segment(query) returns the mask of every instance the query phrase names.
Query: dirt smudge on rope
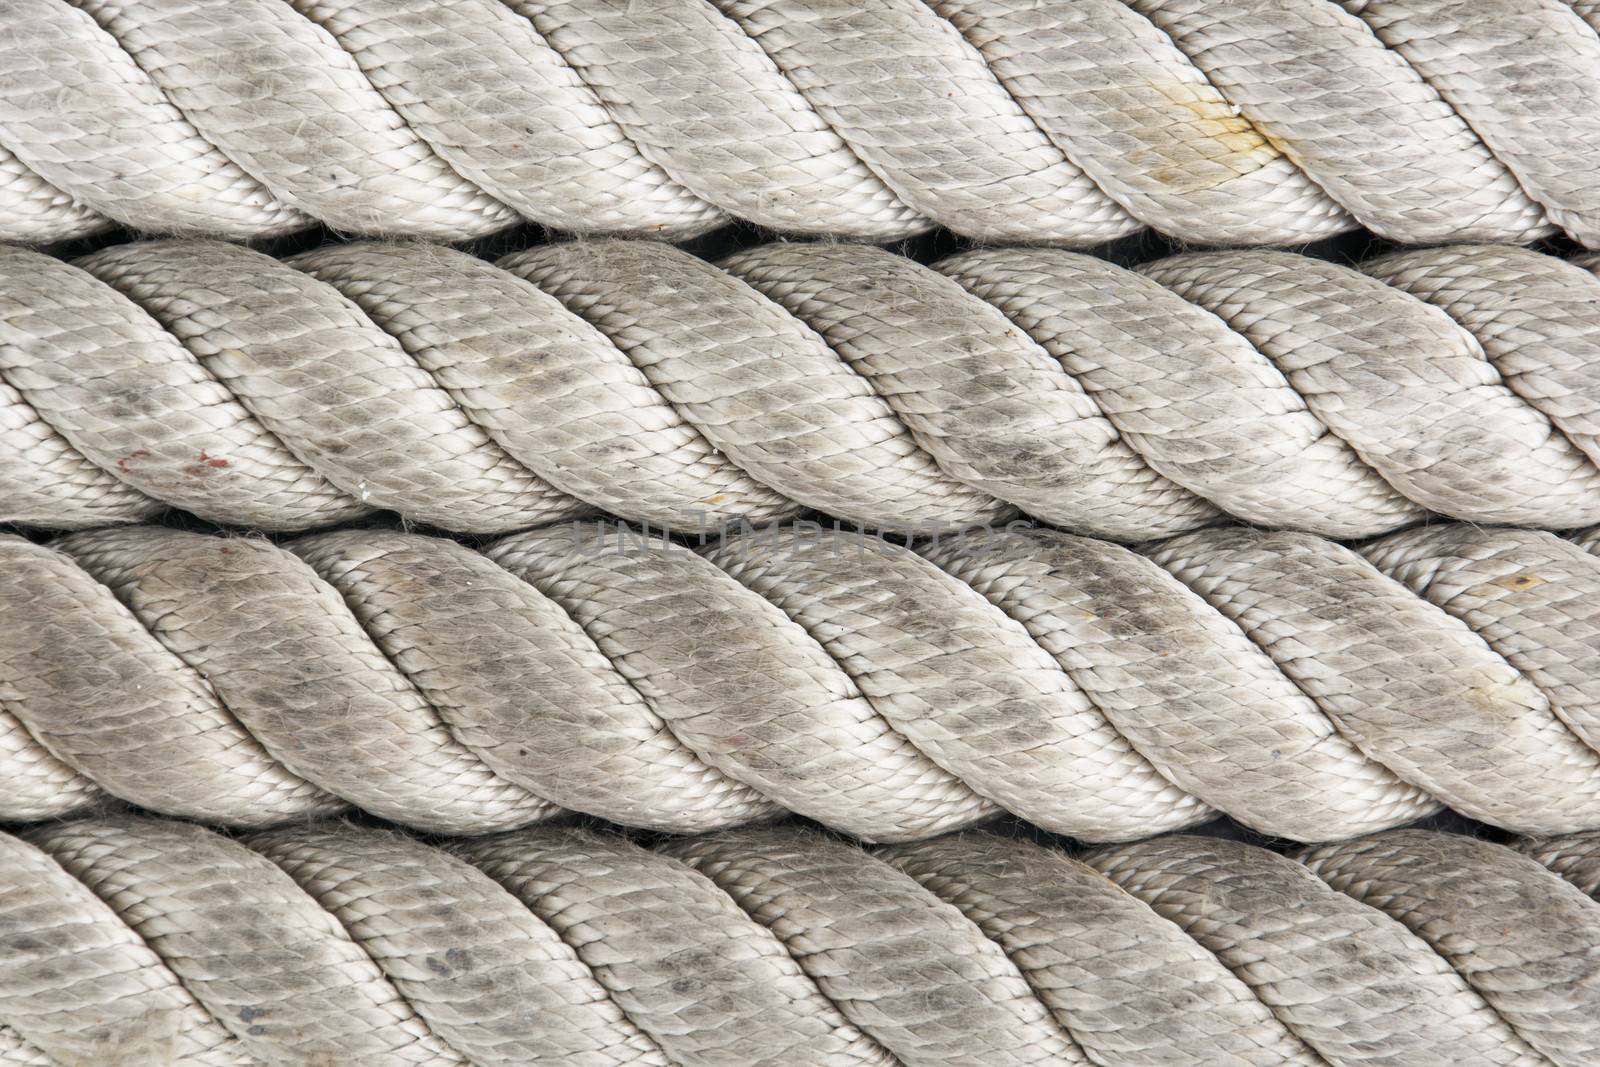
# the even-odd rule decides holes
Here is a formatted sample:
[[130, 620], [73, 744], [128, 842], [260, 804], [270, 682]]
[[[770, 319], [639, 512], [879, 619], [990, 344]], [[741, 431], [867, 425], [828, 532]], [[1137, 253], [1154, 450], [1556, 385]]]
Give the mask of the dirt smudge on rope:
[[1165, 129], [1150, 126], [1134, 133], [1148, 145], [1129, 152], [1128, 159], [1143, 168], [1161, 185], [1180, 193], [1195, 192], [1222, 186], [1234, 179], [1269, 166], [1288, 154], [1285, 143], [1255, 124], [1208, 83], [1152, 82], [1149, 87], [1161, 96], [1168, 106], [1159, 109], [1167, 112], [1179, 108], [1187, 116], [1174, 116], [1174, 124], [1197, 132], [1200, 136], [1172, 134]]

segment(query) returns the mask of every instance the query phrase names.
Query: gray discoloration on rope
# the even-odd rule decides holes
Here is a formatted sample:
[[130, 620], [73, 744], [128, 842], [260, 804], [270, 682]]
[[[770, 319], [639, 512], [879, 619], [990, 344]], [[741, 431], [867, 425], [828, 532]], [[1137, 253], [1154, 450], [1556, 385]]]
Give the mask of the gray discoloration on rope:
[[1362, 225], [1398, 242], [1525, 241], [1561, 228], [1589, 246], [1600, 242], [1600, 207], [1589, 179], [1600, 167], [1600, 19], [1589, 5], [1438, 0], [882, 0], [866, 7], [821, 0], [655, 0], [651, 3], [506, 0], [140, 0], [9, 0], [0, 67], [0, 238], [41, 241], [81, 235], [116, 221], [150, 232], [263, 236], [319, 221], [348, 232], [439, 237], [477, 236], [523, 220], [576, 232], [693, 235], [735, 216], [782, 231], [888, 241], [941, 224], [977, 240], [1086, 245], [1154, 227], [1184, 241], [1221, 244], [1297, 244]]
[[1174, 256], [1132, 272], [1080, 254], [1044, 249], [982, 249], [926, 267], [871, 247], [775, 244], [744, 251], [717, 267], [665, 246], [603, 241], [544, 247], [488, 264], [455, 251], [409, 245], [332, 246], [283, 262], [218, 242], [159, 242], [118, 246], [69, 265], [28, 251], [0, 249], [0, 520], [67, 529], [141, 520], [168, 503], [221, 523], [275, 530], [313, 529], [381, 508], [444, 529], [493, 534], [600, 510], [686, 532], [787, 518], [812, 508], [875, 528], [927, 535], [1026, 512], [1068, 530], [1128, 541], [1173, 535], [1233, 517], [1343, 539], [1387, 533], [1435, 513], [1466, 521], [1567, 529], [1600, 523], [1600, 422], [1594, 409], [1600, 362], [1599, 282], [1587, 265], [1501, 247], [1455, 248], [1380, 258], [1360, 272], [1300, 256], [1253, 251]]
[[776, 936], [748, 916], [730, 896], [691, 867], [613, 836], [573, 830], [541, 829], [452, 844], [451, 849], [503, 885], [571, 945], [616, 1003], [677, 1062], [746, 1067], [780, 1067], [812, 1060], [834, 1064], [886, 1065], [895, 1062], [874, 1040], [855, 1028], [815, 986]]
[[9, 1067], [58, 1067], [57, 1063], [10, 1028], [0, 1024], [0, 1062]]
[[1450, 807], [1522, 833], [1553, 834], [1600, 828], [1600, 755], [1593, 742], [1593, 624], [1600, 560], [1549, 533], [1439, 525], [1388, 537], [1358, 552], [1305, 535], [1218, 529], [1182, 536], [1137, 554], [1116, 545], [1020, 526], [901, 547], [881, 539], [802, 526], [754, 530], [699, 551], [614, 525], [570, 524], [504, 537], [478, 554], [452, 541], [399, 532], [353, 530], [307, 536], [286, 545], [145, 527], [70, 534], [49, 547], [0, 537], [0, 653], [0, 770], [18, 785], [0, 816], [26, 820], [79, 810], [108, 794], [168, 813], [243, 827], [276, 825], [352, 804], [412, 827], [472, 834], [523, 826], [571, 809], [654, 830], [693, 832], [743, 825], [793, 810], [870, 841], [915, 841], [1011, 811], [1043, 827], [1095, 841], [1129, 840], [1224, 813], [1261, 832], [1309, 842], [1351, 837]]
[[839, 543], [823, 535], [758, 533], [724, 540], [706, 555], [744, 585], [771, 601], [815, 638], [893, 728], [979, 794], [1050, 829], [1091, 839], [1117, 838], [1133, 823], [1164, 829], [1201, 822], [1212, 813], [1166, 779], [1110, 726], [1041, 646], [961, 582], [913, 554], [880, 541], [862, 540], [846, 546], [847, 560], [838, 558]]
[[[1124, 442], [1155, 472], [1242, 519], [1259, 524], [1314, 528], [1329, 536], [1356, 536], [1404, 524], [1420, 514], [1420, 508], [1400, 495], [1319, 420], [1266, 353], [1219, 318], [1143, 273], [1129, 273], [1100, 260], [1065, 253], [1035, 252], [1024, 256], [982, 249], [943, 260], [933, 267], [1002, 311], [1053, 357], [1089, 396]], [[1133, 515], [1155, 529], [1178, 530], [1185, 522], [1181, 511], [1173, 518]]]
[[1591, 353], [1597, 339], [1590, 329], [1594, 312], [1586, 270], [1592, 272], [1594, 257], [1581, 257], [1560, 266], [1525, 249], [1501, 248], [1443, 248], [1392, 254], [1362, 263], [1362, 272], [1438, 307], [1476, 337], [1507, 388], [1538, 411], [1586, 456], [1600, 456], [1600, 362]]
[[1312, 1064], [1318, 1062], [1253, 993], [1206, 949], [1090, 867], [1063, 854], [1016, 842], [965, 835], [884, 850], [877, 855], [916, 879], [927, 890], [953, 904], [1007, 951], [1041, 1001], [1095, 1062], [1139, 1065], [1204, 1064]]
[[232, 840], [196, 827], [125, 817], [56, 825], [0, 840], [0, 1050], [24, 1041], [64, 1064], [103, 1067], [272, 1064], [365, 1066], [558, 1063], [584, 1067], [752, 1067], [1022, 1063], [1114, 1067], [1412, 1064], [1577, 1065], [1600, 1035], [1592, 1001], [1600, 977], [1599, 906], [1538, 864], [1500, 846], [1424, 831], [1381, 834], [1308, 854], [1305, 865], [1249, 845], [1178, 836], [1070, 857], [1058, 850], [972, 832], [871, 853], [806, 830], [744, 830], [643, 849], [616, 836], [565, 829], [523, 830], [439, 848], [389, 832], [320, 823]]
[[1494, 823], [1526, 816], [1529, 795], [1543, 796], [1543, 818], [1565, 821], [1559, 809], [1586, 810], [1600, 800], [1600, 753], [1584, 744], [1552, 711], [1550, 698], [1465, 622], [1420, 599], [1347, 548], [1303, 535], [1220, 530], [1182, 536], [1152, 548], [1150, 556], [1239, 626], [1364, 753], [1463, 812]]
[[[1280, 253], [1210, 253], [1157, 262], [1142, 270], [1186, 299], [1217, 314], [1267, 356], [1318, 419], [1400, 494], [1432, 511], [1453, 515], [1468, 507], [1480, 521], [1559, 527], [1585, 524], [1589, 497], [1600, 488], [1600, 469], [1539, 410], [1508, 386], [1476, 337], [1434, 306], [1420, 306], [1401, 291], [1349, 270]], [[1282, 322], [1306, 322], [1305, 327], [1285, 330]], [[1589, 279], [1574, 278], [1582, 292]], [[1489, 275], [1485, 290], [1497, 288]]]
[[951, 280], [878, 250], [858, 247], [785, 246], [780, 243], [738, 253], [722, 265], [817, 330], [852, 368], [869, 378], [922, 447], [949, 475], [1054, 521], [1092, 510], [1103, 512], [1104, 529], [1189, 529], [1212, 519], [1211, 507], [1153, 472], [1125, 442], [1069, 373], [993, 306], [974, 300]]
[[[813, 834], [774, 831], [689, 839], [665, 846], [664, 851], [689, 863], [730, 895], [741, 909], [772, 929], [817, 987], [849, 1020], [873, 1034], [903, 1062], [934, 1065], [979, 1062], [1002, 1064], [1077, 1064], [1086, 1062], [1080, 1050], [1031, 991], [1013, 962], [956, 908], [919, 889], [915, 882], [886, 864], [868, 859], [850, 846]], [[869, 941], [883, 947], [882, 953], [863, 953], [860, 946]], [[950, 1026], [952, 1017], [963, 1021], [960, 1029]]]
[[1594, 1061], [1600, 1038], [1593, 1025], [1600, 1012], [1600, 906], [1563, 880], [1553, 884], [1540, 864], [1485, 842], [1457, 836], [1404, 831], [1306, 850], [1301, 861], [1332, 886], [1393, 916], [1433, 947], [1529, 1045], [1562, 1067], [1580, 1067]]
[[[215, 696], [282, 765], [377, 814], [442, 831], [520, 825], [553, 813], [553, 805], [498, 777], [453, 736], [414, 684], [381, 654], [334, 590], [299, 559], [264, 542], [140, 528], [66, 538], [59, 546], [85, 571], [110, 589], [171, 656], [201, 675]], [[234, 821], [260, 822], [246, 811]]]
[[[364, 506], [427, 516], [448, 527], [502, 531], [573, 514], [578, 508], [506, 455], [395, 340], [330, 287], [273, 260], [229, 246], [160, 242], [110, 248], [79, 261], [81, 268], [130, 298], [187, 348], [189, 355], [233, 394], [266, 431], [291, 445], [296, 456]], [[234, 461], [217, 452], [190, 462], [201, 470]]]
[[655, 813], [669, 810], [686, 831], [733, 826], [778, 810], [755, 793], [708, 766], [675, 738], [653, 707], [564, 608], [525, 579], [534, 572], [515, 555], [524, 538], [497, 545], [502, 566], [449, 541], [406, 535], [349, 531], [310, 536], [289, 546], [340, 592], [366, 632], [431, 703], [450, 732], [497, 775], [555, 803], [630, 824], [648, 824]]
[[247, 838], [248, 845], [284, 870], [350, 934], [438, 1038], [473, 1065], [515, 1067], [549, 1057], [552, 1062], [667, 1064], [657, 1047], [609, 999], [593, 975], [558, 934], [481, 871], [441, 851], [395, 834], [328, 828], [279, 831]]
[[[500, 264], [558, 298], [568, 310], [604, 332], [613, 348], [645, 378], [658, 403], [678, 412], [729, 460], [795, 500], [835, 515], [893, 514], [895, 524], [917, 529], [939, 528], [954, 516], [995, 517], [1003, 508], [984, 487], [961, 483], [920, 447], [887, 388], [831, 347], [806, 318], [793, 316], [732, 273], [662, 247], [636, 242], [576, 242], [519, 253]], [[749, 514], [750, 505], [705, 492], [718, 486], [705, 484], [689, 500], [704, 520], [723, 514]]]
[[[6, 646], [8, 664], [0, 699], [34, 721], [50, 744], [85, 775], [72, 785], [95, 782], [119, 796], [154, 811], [179, 815], [204, 810], [224, 824], [337, 812], [342, 802], [289, 771], [247, 730], [248, 711], [241, 720], [208, 680], [214, 658], [191, 664], [178, 656], [118, 599], [114, 590], [64, 554], [8, 536], [5, 540], [7, 600], [30, 604], [43, 629], [12, 627]], [[9, 818], [39, 818], [54, 812], [27, 810], [29, 767], [42, 771], [54, 758], [33, 762], [15, 756], [6, 764], [16, 799], [7, 805]], [[194, 552], [193, 566], [203, 571], [217, 550], [260, 555], [260, 546], [244, 542], [228, 546], [209, 538], [161, 537], [169, 548]], [[170, 564], [165, 574], [151, 566], [141, 576], [152, 592], [179, 572]], [[57, 787], [59, 801], [74, 807], [84, 800], [81, 789]], [[207, 591], [222, 604], [220, 575], [213, 573]], [[242, 618], [231, 616], [225, 625], [242, 635], [250, 633]], [[194, 585], [179, 578], [180, 598]]]
[[[150, 502], [128, 494], [128, 487], [144, 481], [151, 497], [222, 519], [254, 523], [256, 516], [277, 513], [294, 525], [333, 522], [360, 514], [361, 506], [324, 481], [249, 414], [224, 383], [152, 317], [88, 273], [55, 260], [7, 249], [0, 252], [10, 270], [35, 274], [29, 290], [11, 286], [5, 288], [4, 376], [25, 400], [19, 411], [31, 410], [58, 433], [46, 439], [60, 442], [82, 470], [69, 491], [76, 508], [57, 503], [60, 520], [51, 519], [48, 503], [33, 501], [49, 488], [42, 486], [18, 498], [21, 507], [38, 515], [33, 521], [76, 526], [95, 514], [112, 521], [151, 513]], [[6, 466], [30, 478], [29, 452], [17, 450]], [[276, 263], [240, 249], [218, 253], [252, 261], [267, 270]], [[188, 305], [198, 310], [210, 303], [204, 292], [189, 294]], [[93, 489], [110, 488], [109, 502]], [[71, 514], [87, 507], [82, 519]]]
[[786, 807], [858, 834], [889, 839], [918, 838], [985, 819], [998, 811], [899, 733], [825, 649], [774, 605], [692, 551], [656, 538], [639, 547], [628, 532], [569, 526], [507, 538], [489, 549], [488, 556], [532, 583], [571, 614], [666, 722], [675, 737], [707, 763]]
[[[709, 439], [653, 386], [648, 362], [641, 368], [602, 332], [566, 310], [552, 294], [529, 283], [540, 253], [524, 254], [504, 261], [505, 270], [452, 252], [372, 245], [347, 245], [318, 249], [290, 262], [335, 287], [392, 336], [500, 446], [553, 487], [602, 509], [627, 512], [642, 506], [659, 521], [677, 528], [740, 514], [754, 521], [791, 515], [796, 507], [783, 495], [754, 480], [717, 449], [740, 455], [727, 441]], [[633, 245], [602, 245], [613, 255], [627, 255]], [[706, 264], [702, 275], [729, 281]], [[688, 287], [668, 289], [688, 302]], [[667, 255], [667, 265], [681, 266], [684, 257]], [[654, 246], [639, 246], [639, 256], [650, 256]], [[780, 325], [796, 326], [779, 314]]]
[[[105, 900], [117, 913], [105, 925], [163, 961], [153, 977], [170, 980], [203, 1008], [193, 1026], [207, 1036], [218, 1028], [221, 1052], [198, 1062], [270, 1062], [445, 1065], [465, 1062], [435, 1034], [356, 939], [287, 874], [262, 855], [199, 827], [153, 820], [71, 823], [26, 835], [44, 854], [35, 862], [59, 866], [53, 877]], [[69, 919], [79, 910], [57, 903], [55, 913]], [[6, 840], [11, 849], [30, 849], [23, 841]], [[90, 963], [91, 975], [106, 965]]]
[[[1187, 932], [1249, 986], [1298, 1037], [1330, 1063], [1356, 1062], [1441, 1067], [1462, 1062], [1531, 1065], [1543, 1062], [1445, 960], [1400, 923], [1333, 890], [1292, 860], [1235, 842], [1174, 837], [1093, 853], [1087, 862]], [[1512, 866], [1516, 859], [1506, 854], [1501, 862]]]
[[1056, 660], [1107, 721], [1174, 782], [1223, 811], [1251, 810], [1256, 825], [1294, 838], [1325, 836], [1331, 812], [1346, 834], [1414, 818], [1436, 803], [1365, 756], [1235, 624], [1153, 563], [1120, 546], [1041, 530], [967, 535], [942, 540], [922, 550], [928, 558], [981, 593], [1023, 626]]
[[125, 1063], [153, 1063], [180, 1058], [199, 1064], [242, 1065], [250, 1063], [249, 1054], [219, 1020], [210, 1015], [153, 946], [98, 896], [87, 881], [73, 876], [49, 855], [10, 835], [0, 837], [0, 875], [5, 887], [0, 908], [4, 915], [6, 979], [0, 987], [0, 1013], [7, 1025], [52, 1056], [52, 1062], [107, 1063], [126, 1055]]

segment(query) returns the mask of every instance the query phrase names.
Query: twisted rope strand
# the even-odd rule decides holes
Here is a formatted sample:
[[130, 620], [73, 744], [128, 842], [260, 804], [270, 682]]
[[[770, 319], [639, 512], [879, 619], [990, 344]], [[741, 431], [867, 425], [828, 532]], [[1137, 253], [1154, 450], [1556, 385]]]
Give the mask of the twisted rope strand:
[[66, 1064], [162, 1065], [280, 1063], [379, 1065], [682, 1064], [686, 1067], [1009, 1064], [1440, 1066], [1455, 1064], [1581, 1067], [1600, 1042], [1600, 905], [1535, 861], [1502, 846], [1424, 830], [1383, 833], [1289, 858], [1246, 844], [1180, 835], [1070, 857], [1055, 849], [974, 832], [870, 852], [802, 829], [733, 831], [646, 850], [615, 835], [548, 827], [434, 847], [394, 833], [322, 823], [229, 839], [193, 825], [124, 817], [59, 824], [0, 838], [0, 1017], [15, 1035]]
[[1545, 834], [1600, 829], [1600, 746], [1596, 746], [1600, 559], [1548, 533], [1457, 525], [1415, 528], [1352, 550], [1306, 535], [1215, 528], [1135, 551], [1042, 528], [978, 531], [904, 548], [875, 537], [799, 526], [752, 531], [694, 550], [620, 527], [569, 524], [502, 538], [479, 554], [448, 540], [372, 529], [308, 535], [278, 548], [264, 541], [139, 527], [72, 534], [49, 546], [0, 538], [0, 604], [15, 624], [0, 631], [0, 734], [11, 788], [0, 817], [37, 820], [84, 809], [106, 793], [160, 812], [251, 828], [357, 807], [430, 831], [477, 833], [528, 825], [569, 809], [648, 829], [695, 833], [798, 812], [869, 841], [918, 840], [1009, 811], [1048, 829], [1092, 841], [1129, 840], [1225, 814], [1261, 832], [1309, 842], [1343, 838], [1411, 821], [1441, 805], [1519, 832]]
[[1523, 839], [1513, 843], [1513, 847], [1532, 857], [1566, 879], [1591, 896], [1600, 899], [1600, 833], [1586, 831], [1572, 834]]
[[0, 519], [69, 529], [144, 519], [167, 503], [219, 522], [275, 530], [309, 529], [386, 508], [414, 521], [469, 532], [502, 532], [597, 511], [688, 532], [794, 517], [809, 508], [882, 529], [928, 534], [1009, 517], [1016, 509], [1071, 530], [1130, 542], [1195, 530], [1227, 513], [1254, 524], [1355, 539], [1395, 530], [1434, 513], [1476, 523], [1572, 528], [1600, 524], [1600, 284], [1589, 265], [1496, 246], [1405, 252], [1350, 269], [1284, 253], [1183, 254], [1131, 271], [1074, 252], [984, 249], [925, 266], [862, 246], [767, 245], [712, 265], [660, 244], [601, 241], [535, 248], [490, 265], [455, 251], [410, 245], [335, 245], [282, 262], [223, 243], [161, 242], [115, 246], [70, 264], [21, 250], [0, 248]]
[[523, 220], [576, 232], [691, 235], [735, 216], [782, 231], [890, 241], [938, 224], [978, 240], [1084, 246], [1151, 227], [1198, 244], [1296, 244], [1362, 225], [1397, 242], [1526, 241], [1560, 228], [1591, 247], [1600, 244], [1600, 200], [1589, 177], [1600, 168], [1600, 21], [1589, 5], [1461, 0], [882, 0], [866, 7], [823, 0], [660, 0], [649, 5], [517, 0], [8, 0], [0, 56], [0, 239], [40, 241], [80, 235], [115, 221], [149, 232], [258, 237], [320, 222], [348, 232], [452, 238], [483, 234]]
[[9, 1027], [0, 1023], [0, 1063], [10, 1067], [58, 1067], [57, 1063], [24, 1039]]
[[[1543, 870], [1531, 864], [1492, 864], [1503, 854], [1496, 846], [1466, 838], [1407, 832], [1306, 851], [1300, 859], [1329, 885], [1385, 911], [1425, 940], [1471, 983], [1523, 1039], [1555, 1063], [1592, 1059], [1600, 1048], [1593, 1031], [1590, 998], [1597, 987], [1589, 964], [1573, 958], [1567, 937], [1587, 923], [1594, 902], [1567, 883], [1550, 889]], [[1524, 974], [1514, 959], [1523, 954], [1543, 960], [1542, 967], [1564, 994], [1546, 998], [1523, 983]], [[1441, 899], [1453, 899], [1462, 910], [1460, 917], [1437, 906]], [[1595, 955], [1593, 943], [1580, 947], [1578, 957]], [[1522, 929], [1512, 935], [1504, 924], [1516, 921]]]

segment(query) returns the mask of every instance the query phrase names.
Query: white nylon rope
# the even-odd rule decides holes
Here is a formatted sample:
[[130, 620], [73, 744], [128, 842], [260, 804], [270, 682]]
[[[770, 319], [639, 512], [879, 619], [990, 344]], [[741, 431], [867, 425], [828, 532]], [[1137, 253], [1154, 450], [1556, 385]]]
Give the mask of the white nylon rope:
[[305, 530], [387, 508], [412, 521], [466, 532], [502, 532], [597, 511], [688, 532], [792, 517], [809, 508], [882, 529], [931, 534], [1024, 512], [1066, 529], [1121, 540], [1149, 540], [1234, 518], [1345, 539], [1389, 532], [1433, 513], [1478, 523], [1573, 528], [1600, 523], [1600, 282], [1593, 265], [1500, 246], [1464, 246], [1389, 255], [1352, 269], [1283, 253], [1243, 251], [1180, 255], [1133, 270], [1058, 250], [981, 249], [925, 267], [867, 246], [775, 244], [744, 251], [716, 266], [657, 243], [602, 241], [540, 247], [488, 264], [459, 252], [416, 245], [335, 244], [284, 262], [219, 242], [122, 244], [70, 264], [16, 248], [0, 250], [0, 520], [62, 530], [151, 517], [166, 503], [223, 523], [275, 530]]
[[[1238, 842], [1179, 835], [1080, 855], [977, 832], [869, 852], [806, 830], [747, 830], [678, 841], [650, 851], [613, 834], [547, 827], [435, 847], [391, 832], [321, 823], [230, 839], [193, 825], [124, 817], [43, 826], [0, 841], [0, 1063], [44, 1063], [31, 1046], [64, 1064], [187, 1065], [304, 1064], [518, 1067], [530, 1063], [777, 1067], [781, 1065], [1251, 1065], [1584, 1067], [1600, 1050], [1600, 903], [1513, 848], [1416, 829], [1382, 833], [1288, 857]], [[1560, 841], [1518, 844], [1566, 857], [1584, 846]]]
[[1307, 535], [1216, 528], [1141, 550], [1022, 526], [922, 541], [915, 551], [875, 538], [798, 526], [753, 531], [694, 550], [626, 529], [578, 522], [501, 538], [480, 554], [446, 539], [357, 529], [271, 543], [148, 527], [72, 534], [49, 546], [0, 537], [0, 737], [9, 789], [0, 818], [29, 821], [84, 810], [108, 794], [156, 811], [239, 827], [269, 826], [355, 806], [427, 831], [480, 833], [532, 824], [570, 809], [649, 829], [689, 833], [745, 824], [792, 810], [869, 841], [917, 840], [1010, 812], [1050, 830], [1093, 841], [1129, 840], [1225, 814], [1261, 832], [1302, 841], [1333, 840], [1401, 824], [1445, 806], [1523, 834], [1600, 830], [1600, 559], [1549, 533], [1443, 524], [1395, 534], [1353, 550]]
[[1151, 227], [1200, 244], [1296, 244], [1360, 226], [1400, 242], [1526, 241], [1560, 228], [1591, 247], [1600, 244], [1600, 18], [1590, 5], [1548, 0], [1057, 0], [652, 0], [651, 4], [523, 0], [7, 0], [0, 49], [0, 240], [45, 241], [88, 233], [112, 220], [148, 232], [260, 237], [320, 222], [346, 232], [460, 238], [526, 221], [576, 232], [693, 235], [734, 216], [782, 231], [889, 241], [939, 224], [981, 241], [1088, 245]]
[[[1600, 1058], [1600, 256], [1560, 260], [1511, 246], [1558, 232], [1600, 248], [1600, 4], [1571, 0], [651, 0], [0, 0], [0, 241], [42, 245], [122, 226], [181, 239], [109, 248], [71, 263], [0, 244], [0, 523], [78, 531], [47, 544], [0, 535], [0, 821], [45, 821], [0, 838], [0, 1065], [11, 1067], [650, 1065], [1588, 1067]], [[928, 267], [863, 244], [766, 244], [709, 264], [664, 244], [585, 240], [484, 260], [423, 244], [334, 244], [282, 261], [223, 242], [307, 230], [460, 240], [530, 223], [574, 233], [691, 237], [736, 219], [786, 233], [886, 243], [942, 225], [978, 246]], [[1299, 244], [1362, 227], [1397, 243], [1492, 242], [1392, 254], [1351, 267], [1270, 251], [1192, 252], [1130, 270], [1069, 251], [1149, 228], [1197, 245]], [[273, 542], [139, 525], [170, 506], [246, 531], [303, 532], [384, 512], [486, 541], [357, 528]], [[1101, 847], [1080, 856], [969, 829], [1004, 814]], [[1518, 835], [1508, 845], [1397, 827], [1446, 807]], [[1309, 847], [1288, 856], [1221, 839], [1168, 835], [1218, 817]], [[559, 824], [573, 812], [676, 835], [653, 846]], [[895, 537], [780, 525], [814, 509]], [[326, 821], [355, 810], [453, 842]], [[703, 532], [776, 523], [691, 548], [649, 531]], [[761, 825], [793, 811], [856, 839]], [[120, 814], [127, 804], [224, 828]], [[602, 511], [647, 531], [585, 521]]]

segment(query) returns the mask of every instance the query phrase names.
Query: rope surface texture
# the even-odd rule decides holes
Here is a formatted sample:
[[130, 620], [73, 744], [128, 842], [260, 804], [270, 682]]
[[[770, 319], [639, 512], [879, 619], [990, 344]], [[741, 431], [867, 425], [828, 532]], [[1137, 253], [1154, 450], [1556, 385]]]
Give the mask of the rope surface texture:
[[1463, 1067], [1590, 1067], [1600, 1055], [1600, 904], [1554, 873], [1600, 859], [1595, 835], [1503, 845], [1429, 831], [1393, 831], [1286, 857], [1243, 843], [1180, 835], [1070, 857], [1056, 849], [975, 833], [869, 852], [804, 830], [744, 830], [645, 849], [614, 835], [548, 827], [433, 847], [394, 833], [323, 824], [229, 838], [191, 825], [128, 817], [51, 826], [0, 838], [0, 1019], [11, 1029], [7, 1064], [38, 1064], [28, 1047], [82, 1067], [199, 1065], [649, 1065], [693, 1067], [1097, 1065], [1101, 1067]]
[[141, 527], [72, 534], [49, 547], [0, 536], [0, 744], [8, 783], [0, 819], [58, 818], [112, 795], [153, 810], [247, 829], [357, 808], [430, 832], [480, 833], [529, 825], [569, 809], [652, 830], [694, 832], [743, 825], [792, 810], [869, 841], [913, 841], [1010, 813], [1085, 841], [1129, 840], [1226, 814], [1264, 834], [1321, 842], [1403, 824], [1446, 806], [1524, 834], [1600, 829], [1600, 567], [1594, 534], [1575, 544], [1547, 533], [1441, 524], [1348, 549], [1306, 534], [1207, 529], [1136, 552], [1108, 543], [1030, 528], [967, 534], [906, 548], [875, 537], [798, 527], [754, 531], [695, 550], [614, 526], [570, 524], [500, 539], [480, 554], [447, 539], [364, 529], [312, 535], [278, 547], [262, 540]]
[[892, 240], [938, 224], [980, 241], [1091, 245], [1151, 226], [1185, 241], [1223, 245], [1300, 243], [1360, 226], [1399, 242], [1526, 241], [1558, 229], [1600, 248], [1600, 5], [1580, 0], [732, 0], [3, 0], [0, 16], [0, 239], [47, 242], [118, 223], [146, 232], [258, 237], [322, 223], [346, 232], [461, 238], [528, 221], [570, 231], [689, 235], [737, 217], [782, 231]]
[[422, 246], [338, 244], [282, 261], [222, 243], [160, 242], [115, 246], [72, 263], [9, 247], [0, 256], [0, 520], [59, 529], [149, 518], [168, 503], [219, 523], [271, 530], [312, 529], [385, 508], [415, 522], [464, 532], [504, 532], [599, 510], [679, 531], [788, 518], [812, 509], [878, 528], [928, 534], [1025, 513], [1078, 533], [1140, 541], [1236, 519], [1339, 538], [1375, 536], [1436, 513], [1465, 521], [1569, 529], [1600, 521], [1600, 258], [1569, 261], [1502, 246], [1466, 246], [1388, 255], [1351, 269], [1291, 254], [1249, 251], [1179, 255], [1131, 271], [1071, 251], [1018, 249], [969, 251], [927, 267], [871, 247], [803, 244], [757, 246], [715, 266], [658, 243], [601, 241], [539, 247], [489, 264], [460, 252]]

